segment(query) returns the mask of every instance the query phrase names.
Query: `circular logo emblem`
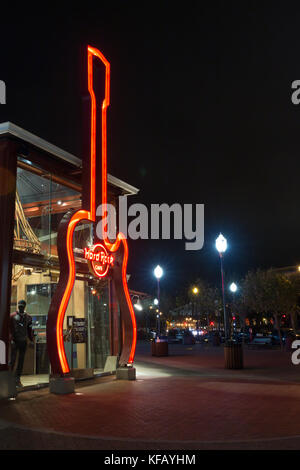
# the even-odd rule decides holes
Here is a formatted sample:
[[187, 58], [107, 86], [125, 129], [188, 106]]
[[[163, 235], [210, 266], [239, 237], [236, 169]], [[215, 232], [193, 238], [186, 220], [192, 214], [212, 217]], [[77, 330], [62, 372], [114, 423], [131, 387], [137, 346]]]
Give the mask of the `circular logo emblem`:
[[93, 271], [96, 276], [100, 278], [104, 277], [107, 274], [109, 267], [113, 265], [114, 259], [112, 255], [108, 253], [105, 247], [101, 244], [97, 244], [90, 248], [85, 248], [84, 253], [84, 257], [89, 261]]

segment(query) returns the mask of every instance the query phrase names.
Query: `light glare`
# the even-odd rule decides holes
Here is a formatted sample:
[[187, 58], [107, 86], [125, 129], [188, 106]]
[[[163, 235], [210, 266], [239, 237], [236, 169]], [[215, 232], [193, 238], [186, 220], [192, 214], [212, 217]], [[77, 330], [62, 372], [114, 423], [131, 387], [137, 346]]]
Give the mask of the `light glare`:
[[237, 291], [237, 286], [234, 282], [230, 285], [230, 289], [232, 293], [233, 291], [233, 293]]
[[154, 270], [154, 274], [157, 279], [160, 279], [162, 277], [163, 273], [163, 272], [162, 268], [158, 265], [157, 266]]
[[219, 237], [216, 240], [216, 248], [219, 253], [224, 253], [226, 251], [227, 247], [227, 241], [225, 237], [220, 233]]

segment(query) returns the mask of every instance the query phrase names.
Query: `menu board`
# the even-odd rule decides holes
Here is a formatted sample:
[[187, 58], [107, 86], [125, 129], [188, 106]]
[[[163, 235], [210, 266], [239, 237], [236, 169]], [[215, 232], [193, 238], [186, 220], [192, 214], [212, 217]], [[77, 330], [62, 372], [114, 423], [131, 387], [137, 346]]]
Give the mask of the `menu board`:
[[86, 343], [87, 341], [87, 323], [85, 318], [81, 318], [73, 317], [72, 334], [72, 342], [75, 343]]

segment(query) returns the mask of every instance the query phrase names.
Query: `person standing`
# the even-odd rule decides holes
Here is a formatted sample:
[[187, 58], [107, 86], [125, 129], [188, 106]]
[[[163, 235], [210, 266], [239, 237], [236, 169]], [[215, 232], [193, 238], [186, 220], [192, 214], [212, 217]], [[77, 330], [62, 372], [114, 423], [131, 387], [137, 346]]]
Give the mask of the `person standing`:
[[32, 320], [30, 316], [25, 311], [26, 303], [23, 299], [18, 302], [18, 310], [10, 315], [10, 324], [11, 346], [11, 363], [10, 361], [11, 370], [13, 370], [16, 360], [17, 352], [18, 354], [18, 361], [16, 369], [16, 387], [22, 387], [20, 379], [22, 373], [27, 345], [27, 337], [33, 343], [34, 337], [32, 326]]

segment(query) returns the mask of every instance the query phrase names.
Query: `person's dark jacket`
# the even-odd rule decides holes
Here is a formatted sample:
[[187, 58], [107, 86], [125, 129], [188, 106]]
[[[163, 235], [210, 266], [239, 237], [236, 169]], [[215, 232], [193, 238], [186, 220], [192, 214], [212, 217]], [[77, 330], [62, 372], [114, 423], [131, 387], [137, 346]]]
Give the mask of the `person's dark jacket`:
[[19, 312], [15, 312], [10, 315], [10, 332], [11, 340], [17, 342], [25, 342], [28, 337], [30, 341], [33, 341], [34, 337], [32, 326], [32, 317], [25, 312], [21, 315]]

